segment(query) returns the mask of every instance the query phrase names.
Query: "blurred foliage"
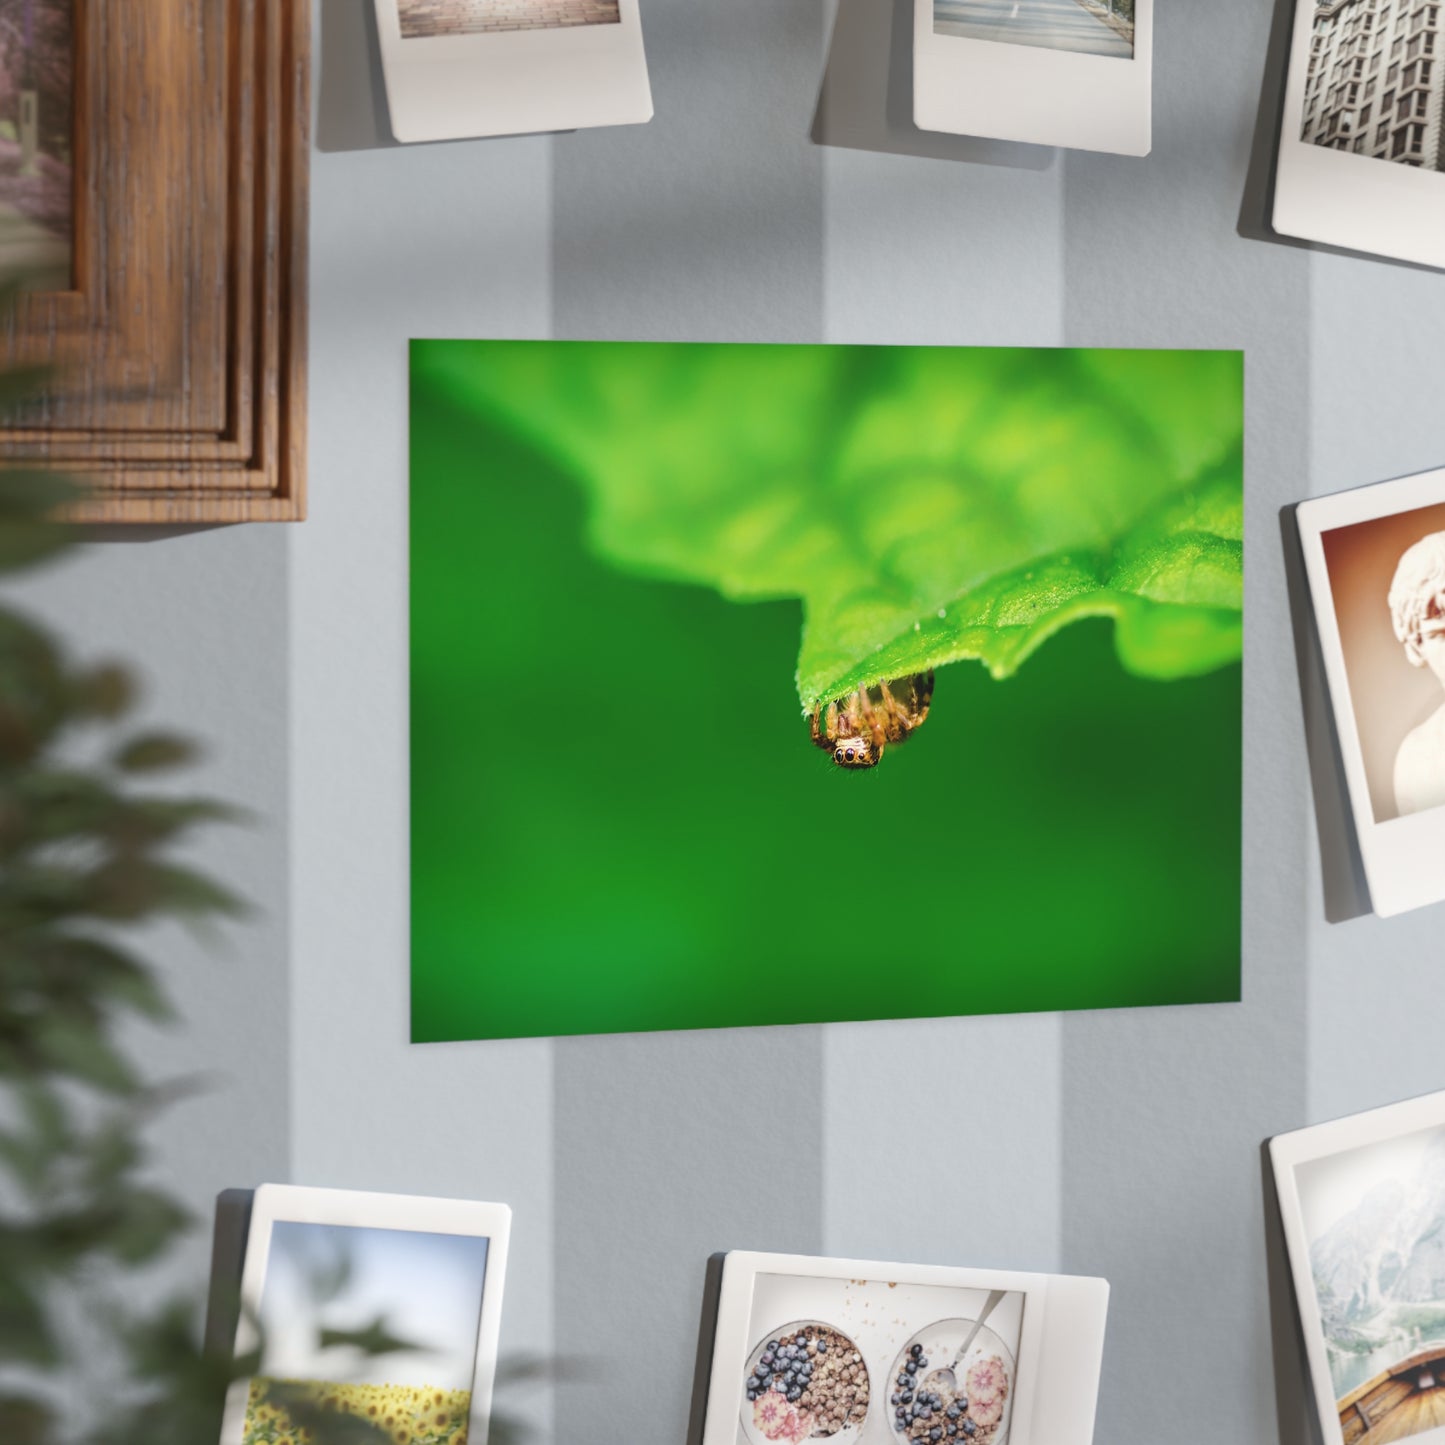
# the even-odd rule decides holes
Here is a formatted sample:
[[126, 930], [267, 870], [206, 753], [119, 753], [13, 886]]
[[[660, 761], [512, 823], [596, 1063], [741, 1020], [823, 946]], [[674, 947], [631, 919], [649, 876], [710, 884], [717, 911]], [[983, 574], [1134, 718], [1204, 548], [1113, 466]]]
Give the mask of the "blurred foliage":
[[[203, 1352], [197, 1301], [178, 1297], [148, 1309], [136, 1304], [141, 1279], [194, 1223], [180, 1203], [149, 1179], [143, 1128], [178, 1090], [148, 1082], [117, 1043], [128, 1018], [171, 1023], [173, 1010], [151, 964], [134, 945], [141, 931], [168, 920], [197, 925], [245, 911], [235, 893], [171, 856], [201, 826], [239, 818], [237, 810], [209, 798], [153, 790], [152, 782], [193, 761], [198, 749], [187, 737], [130, 722], [137, 691], [132, 673], [118, 663], [83, 664], [36, 619], [0, 603], [0, 1366], [0, 1443], [20, 1445], [215, 1445], [227, 1385], [257, 1372], [259, 1357], [217, 1358]], [[84, 488], [52, 471], [0, 468], [0, 577], [44, 563], [75, 544], [75, 529], [52, 520], [56, 509], [83, 496]], [[297, 1401], [298, 1421], [315, 1445], [393, 1445], [384, 1429]], [[18, 372], [0, 376], [0, 423], [37, 389], [44, 377]], [[380, 1322], [345, 1342], [364, 1357], [405, 1347]], [[491, 1433], [494, 1442], [518, 1438], [516, 1426], [502, 1418]], [[109, 1341], [119, 1360], [96, 1360], [96, 1331]], [[0, 311], [9, 311], [13, 288], [0, 293]]]
[[[0, 1201], [0, 1360], [30, 1368], [8, 1378], [0, 1396], [0, 1437], [10, 1445], [43, 1445], [76, 1439], [151, 1445], [216, 1438], [217, 1407], [232, 1365], [205, 1359], [197, 1347], [196, 1310], [184, 1301], [169, 1301], [147, 1315], [127, 1304], [127, 1280], [163, 1256], [190, 1222], [184, 1207], [147, 1179], [142, 1128], [173, 1092], [145, 1080], [117, 1044], [127, 1015], [165, 1024], [173, 1013], [154, 971], [130, 943], [137, 930], [168, 918], [195, 923], [241, 911], [231, 892], [171, 856], [197, 827], [236, 816], [216, 800], [154, 790], [151, 782], [194, 758], [189, 740], [131, 723], [137, 690], [131, 673], [117, 663], [80, 663], [40, 622], [5, 604], [0, 609], [0, 1097]], [[18, 468], [0, 471], [0, 576], [44, 563], [74, 543], [74, 529], [52, 520], [56, 509], [82, 496], [84, 488], [52, 471]], [[64, 1319], [78, 1311], [115, 1340], [136, 1391], [132, 1410], [88, 1399], [91, 1348]], [[44, 380], [34, 372], [0, 376], [0, 414], [7, 418]]]
[[805, 709], [857, 686], [975, 658], [1003, 679], [1059, 629], [1083, 617], [1113, 617], [1120, 661], [1136, 675], [1163, 680], [1202, 674], [1239, 659], [1242, 643], [1242, 357], [1238, 352], [517, 342], [414, 343], [415, 372], [549, 455], [587, 489], [593, 550], [616, 567], [649, 578], [705, 584], [732, 601], [802, 598], [805, 612], [796, 686]]

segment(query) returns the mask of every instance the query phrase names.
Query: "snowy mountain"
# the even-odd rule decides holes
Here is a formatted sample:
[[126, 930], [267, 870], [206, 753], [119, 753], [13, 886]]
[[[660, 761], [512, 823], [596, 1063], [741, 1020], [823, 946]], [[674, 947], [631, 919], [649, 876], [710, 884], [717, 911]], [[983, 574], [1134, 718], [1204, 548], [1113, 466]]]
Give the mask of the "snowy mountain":
[[1354, 1209], [1339, 1220], [1311, 1246], [1310, 1261], [1327, 1335], [1337, 1344], [1347, 1344], [1370, 1321], [1399, 1305], [1445, 1303], [1445, 1134], [1432, 1142], [1412, 1178], [1382, 1180], [1368, 1189]]

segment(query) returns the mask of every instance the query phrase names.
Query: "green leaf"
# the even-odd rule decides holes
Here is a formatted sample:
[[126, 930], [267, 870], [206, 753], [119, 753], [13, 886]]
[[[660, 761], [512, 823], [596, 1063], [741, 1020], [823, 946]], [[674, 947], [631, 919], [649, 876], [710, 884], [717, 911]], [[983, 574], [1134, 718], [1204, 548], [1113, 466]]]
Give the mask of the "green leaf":
[[125, 714], [134, 703], [137, 687], [131, 674], [121, 664], [109, 663], [96, 666], [73, 678], [70, 700], [78, 716], [113, 721]]
[[198, 755], [198, 749], [192, 741], [176, 734], [164, 733], [146, 733], [128, 740], [115, 752], [113, 762], [116, 767], [126, 772], [140, 772], [164, 770], [194, 762]]
[[974, 657], [1005, 678], [1056, 630], [1086, 616], [1114, 617], [1121, 661], [1142, 675], [1169, 679], [1208, 671], [1240, 657], [1242, 584], [1242, 370], [1240, 353], [509, 342], [415, 342], [415, 369], [544, 452], [579, 481], [590, 499], [589, 536], [595, 551], [621, 569], [654, 578], [707, 585], [734, 601], [801, 598], [805, 614], [797, 681], [804, 707], [870, 682]]
[[52, 1015], [35, 1027], [32, 1041], [37, 1058], [51, 1071], [69, 1076], [103, 1091], [120, 1095], [133, 1095], [140, 1090], [139, 1080], [133, 1068], [97, 1029], [87, 1027], [71, 1017]]
[[60, 1358], [60, 1350], [48, 1318], [33, 1290], [19, 1278], [18, 1268], [20, 1261], [9, 1258], [9, 1244], [0, 1253], [0, 1358], [10, 1363], [47, 1367], [56, 1364]]
[[119, 1197], [117, 1218], [111, 1224], [103, 1247], [122, 1261], [133, 1265], [146, 1262], [156, 1257], [192, 1224], [190, 1213], [165, 1195], [149, 1190], [133, 1190]]
[[384, 1317], [378, 1317], [365, 1327], [357, 1329], [332, 1329], [323, 1327], [319, 1331], [319, 1347], [323, 1349], [333, 1346], [347, 1346], [355, 1348], [368, 1355], [381, 1355], [418, 1349], [416, 1344], [395, 1336], [386, 1327]]
[[133, 956], [110, 944], [91, 938], [61, 935], [39, 930], [8, 941], [17, 958], [33, 963], [51, 991], [83, 998], [100, 1005], [108, 1000], [158, 1023], [172, 1022], [176, 1013], [158, 980]]
[[43, 1445], [52, 1440], [55, 1421], [54, 1413], [49, 1406], [37, 1398], [11, 1393], [0, 1395], [0, 1439], [8, 1445]]

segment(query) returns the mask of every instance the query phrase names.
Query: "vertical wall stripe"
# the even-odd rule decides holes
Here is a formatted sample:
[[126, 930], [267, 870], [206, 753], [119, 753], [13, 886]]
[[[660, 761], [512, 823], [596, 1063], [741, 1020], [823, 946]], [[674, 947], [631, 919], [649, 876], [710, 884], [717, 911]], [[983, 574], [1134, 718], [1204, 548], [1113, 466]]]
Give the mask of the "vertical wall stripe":
[[[503, 1357], [552, 1352], [552, 1044], [547, 1040], [414, 1046], [409, 1043], [408, 670], [408, 341], [417, 336], [542, 336], [550, 326], [550, 156], [545, 138], [319, 151], [312, 158], [311, 516], [285, 533], [291, 560], [292, 966], [293, 1177], [297, 1182], [505, 1201], [516, 1211], [501, 1346]], [[372, 7], [357, 0], [330, 0], [318, 8], [318, 100], [320, 145], [346, 145], [347, 118], [384, 102], [364, 65]], [[549, 1396], [533, 1389], [524, 1408], [544, 1427], [550, 1422]], [[504, 1392], [499, 1410], [520, 1403]]]
[[[921, 133], [911, 126], [912, 0], [837, 0], [820, 126], [826, 169], [826, 339], [833, 342], [959, 345], [1058, 345], [1063, 331], [1063, 166], [1050, 150]], [[1059, 1264], [1059, 1016], [926, 1020], [833, 1026], [826, 1030], [825, 1251], [832, 1254], [1048, 1270]], [[896, 1182], [860, 1187], [860, 1181], [896, 1181], [900, 1121], [919, 1107], [942, 1111], [969, 1145], [931, 1160], [929, 1189], [908, 1189], [905, 1208]], [[978, 1160], [1008, 1160], [980, 1188]], [[967, 947], [967, 899], [960, 896], [959, 947]]]
[[[823, 1099], [821, 1030], [779, 1029], [561, 1039], [555, 1044], [556, 1166], [555, 1256], [557, 1343], [562, 1355], [592, 1362], [588, 1375], [558, 1391], [558, 1438], [634, 1445], [639, 1435], [679, 1441], [686, 1431], [705, 1264], [711, 1252], [729, 1247], [818, 1251], [821, 1235]], [[553, 335], [560, 337], [817, 342], [822, 336], [822, 158], [807, 137], [823, 44], [817, 9], [769, 0], [658, 0], [642, 7], [657, 118], [650, 125], [554, 138]], [[774, 1129], [763, 1121], [769, 1107], [784, 1109], [787, 1122]], [[645, 1371], [646, 1413], [639, 1415], [638, 1370]]]
[[1075, 345], [1241, 347], [1246, 350], [1246, 612], [1243, 1004], [1070, 1016], [1063, 1023], [1063, 1153], [1064, 1265], [1110, 1277], [1114, 1290], [1098, 1435], [1120, 1445], [1273, 1439], [1279, 1430], [1273, 1389], [1259, 1141], [1302, 1120], [1307, 1052], [1305, 935], [1308, 787], [1281, 539], [1280, 509], [1303, 493], [1307, 474], [1310, 310], [1306, 253], [1235, 234], [1268, 40], [1269, 7], [1157, 5], [1153, 154], [1143, 161], [1072, 153], [1066, 163], [1066, 340]]
[[[1445, 293], [1439, 273], [1355, 257], [1322, 254], [1311, 258], [1311, 467], [1307, 490], [1318, 495], [1445, 465], [1445, 430], [1441, 420], [1438, 338], [1445, 323]], [[1400, 1011], [1359, 1006], [1363, 994], [1372, 999], [1418, 1000], [1430, 997], [1440, 974], [1442, 906], [1424, 909], [1373, 926], [1388, 929], [1392, 947], [1380, 948], [1368, 922], [1325, 923], [1326, 899], [1312, 898], [1309, 933], [1311, 957], [1309, 1119], [1319, 1120], [1445, 1087], [1445, 1071], [1436, 1048], [1408, 1047], [1409, 1035], [1402, 1036]], [[1317, 893], [1320, 863], [1311, 856], [1311, 882]]]

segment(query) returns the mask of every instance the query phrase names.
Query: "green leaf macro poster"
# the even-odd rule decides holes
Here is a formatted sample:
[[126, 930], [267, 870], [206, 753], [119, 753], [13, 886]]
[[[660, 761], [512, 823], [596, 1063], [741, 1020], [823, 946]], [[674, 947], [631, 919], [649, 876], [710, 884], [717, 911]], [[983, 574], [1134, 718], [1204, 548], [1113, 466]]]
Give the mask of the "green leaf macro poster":
[[1242, 355], [1229, 352], [445, 340], [413, 343], [411, 417], [412, 1038], [429, 1041], [1208, 1002], [1240, 997], [1242, 497]]

